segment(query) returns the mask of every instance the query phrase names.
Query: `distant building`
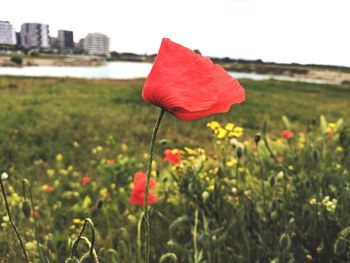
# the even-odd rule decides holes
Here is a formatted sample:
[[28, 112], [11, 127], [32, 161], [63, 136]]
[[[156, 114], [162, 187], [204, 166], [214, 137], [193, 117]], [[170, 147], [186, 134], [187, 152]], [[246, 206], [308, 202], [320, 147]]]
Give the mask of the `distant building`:
[[21, 47], [21, 36], [20, 32], [15, 32], [16, 36], [16, 42], [17, 48]]
[[45, 24], [35, 23], [24, 23], [21, 27], [21, 46], [24, 48], [29, 49], [34, 48], [41, 49], [45, 50], [50, 48], [49, 30], [49, 26]]
[[58, 37], [52, 37], [50, 36], [49, 38], [51, 50], [54, 52], [52, 53], [59, 53], [60, 51], [59, 41]]
[[105, 35], [98, 33], [89, 33], [84, 40], [84, 52], [90, 55], [106, 56], [110, 56], [110, 52], [109, 48], [110, 42], [109, 38]]
[[83, 54], [84, 52], [84, 43], [85, 39], [83, 38], [81, 39], [76, 43], [75, 44], [75, 53], [79, 54]]
[[16, 45], [17, 41], [16, 40], [16, 34], [13, 26], [7, 21], [0, 21], [0, 45]]
[[59, 30], [58, 33], [58, 45], [61, 52], [66, 53], [72, 53], [74, 49], [73, 31], [61, 30]]

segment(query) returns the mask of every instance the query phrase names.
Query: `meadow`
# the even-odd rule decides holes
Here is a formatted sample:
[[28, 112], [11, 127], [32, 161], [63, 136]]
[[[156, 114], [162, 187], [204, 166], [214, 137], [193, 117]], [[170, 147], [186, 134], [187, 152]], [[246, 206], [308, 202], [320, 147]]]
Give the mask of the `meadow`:
[[[347, 121], [350, 111], [350, 86], [288, 82], [270, 80], [262, 81], [240, 80], [246, 91], [246, 101], [240, 105], [234, 105], [229, 112], [194, 121], [181, 121], [166, 113], [159, 131], [152, 177], [157, 183], [154, 192], [158, 199], [152, 207], [151, 262], [192, 262], [197, 263], [250, 262], [347, 262], [350, 258], [350, 215], [347, 208], [349, 203], [350, 135]], [[77, 237], [88, 216], [94, 223], [94, 243], [88, 230], [85, 234], [93, 245], [100, 262], [142, 262], [142, 208], [129, 202], [135, 172], [146, 170], [151, 132], [159, 109], [144, 102], [141, 95], [143, 80], [95, 80], [51, 78], [0, 77], [0, 170], [9, 176], [3, 180], [13, 218], [23, 238], [31, 262], [64, 262], [70, 256], [73, 242]], [[22, 253], [6, 212], [5, 205], [0, 202], [0, 262], [22, 262]], [[80, 245], [73, 254], [81, 258], [90, 247], [88, 240], [83, 239], [87, 245]], [[164, 160], [163, 152], [168, 149], [181, 160], [177, 162]], [[282, 130], [292, 131], [293, 137], [281, 137]], [[33, 195], [33, 205], [28, 196], [29, 184]]]

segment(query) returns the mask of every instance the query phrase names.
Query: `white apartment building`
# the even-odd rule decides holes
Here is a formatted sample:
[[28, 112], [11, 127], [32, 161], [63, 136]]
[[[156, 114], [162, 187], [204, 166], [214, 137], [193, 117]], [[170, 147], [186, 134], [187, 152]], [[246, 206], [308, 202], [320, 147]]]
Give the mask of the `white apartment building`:
[[0, 21], [0, 45], [16, 45], [17, 41], [16, 40], [16, 34], [13, 26], [7, 21]]
[[110, 52], [109, 48], [110, 42], [109, 37], [103, 34], [99, 33], [89, 33], [84, 40], [84, 52], [90, 55], [106, 56], [110, 56]]
[[21, 41], [21, 45], [25, 48], [31, 48], [48, 49], [50, 48], [49, 31], [49, 26], [45, 24], [35, 23], [24, 23], [21, 27], [21, 33], [20, 31]]

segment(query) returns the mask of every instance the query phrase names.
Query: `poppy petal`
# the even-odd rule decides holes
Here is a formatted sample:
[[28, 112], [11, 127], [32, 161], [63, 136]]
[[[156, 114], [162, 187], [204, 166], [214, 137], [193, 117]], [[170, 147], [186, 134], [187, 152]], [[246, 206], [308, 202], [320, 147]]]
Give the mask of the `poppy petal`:
[[164, 38], [152, 69], [145, 82], [142, 95], [145, 101], [166, 109], [180, 119], [197, 119], [211, 114], [228, 111], [231, 105], [235, 103], [241, 103], [244, 99], [244, 90], [237, 80], [228, 74], [221, 66], [213, 64], [211, 60], [200, 55], [166, 38]]

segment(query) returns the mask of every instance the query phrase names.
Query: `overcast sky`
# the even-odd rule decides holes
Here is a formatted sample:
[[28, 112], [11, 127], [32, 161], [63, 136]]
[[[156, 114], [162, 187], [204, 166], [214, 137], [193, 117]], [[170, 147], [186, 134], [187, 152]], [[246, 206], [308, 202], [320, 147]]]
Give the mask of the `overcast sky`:
[[0, 20], [9, 20], [19, 32], [21, 23], [28, 22], [36, 22], [45, 23], [50, 26], [50, 36], [56, 36], [59, 29], [73, 30], [75, 42], [90, 32], [100, 32], [108, 35], [111, 40], [111, 49], [119, 52], [156, 53], [163, 37], [168, 37], [174, 41], [193, 49], [199, 49], [203, 55], [212, 56], [252, 59], [262, 59], [266, 61], [329, 64], [350, 66], [350, 0], [123, 0], [101, 0], [97, 1], [87, 0], [59, 0], [55, 1], [43, 0], [1, 0], [0, 9]]

